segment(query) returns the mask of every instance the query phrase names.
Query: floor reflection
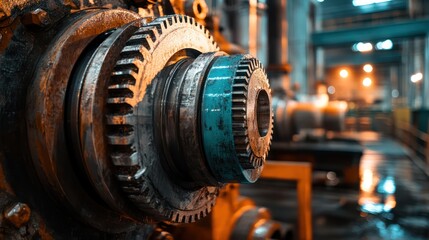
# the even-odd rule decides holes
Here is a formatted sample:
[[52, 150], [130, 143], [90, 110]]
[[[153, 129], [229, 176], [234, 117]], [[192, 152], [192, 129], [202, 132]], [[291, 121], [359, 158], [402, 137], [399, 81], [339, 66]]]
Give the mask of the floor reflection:
[[[405, 150], [396, 142], [387, 138], [382, 138], [374, 133], [365, 133], [359, 136], [366, 149], [360, 163], [361, 183], [354, 188], [323, 186], [313, 186], [313, 222], [314, 239], [345, 240], [351, 239], [368, 240], [429, 240], [429, 185], [427, 176], [408, 158]], [[256, 185], [242, 186], [242, 193], [253, 198], [258, 205], [267, 206], [271, 209], [274, 218], [285, 222], [294, 223], [298, 217], [296, 213], [297, 204], [296, 199], [296, 189], [294, 184], [277, 182], [258, 181]], [[333, 174], [328, 173], [327, 177], [335, 179]]]
[[[422, 222], [429, 224], [429, 219], [425, 213], [421, 212], [427, 218], [420, 218], [420, 222], [409, 220], [415, 218], [415, 214], [412, 207], [427, 206], [428, 202], [418, 196], [422, 194], [416, 192], [425, 187], [427, 179], [419, 169], [408, 158], [404, 149], [396, 143], [390, 140], [385, 139], [381, 139], [376, 141], [369, 141], [365, 143], [367, 150], [362, 158], [360, 166], [361, 178], [359, 197], [358, 203], [361, 217], [366, 221], [368, 229], [367, 236], [362, 239], [428, 239], [429, 235], [427, 229], [421, 226], [427, 227]], [[371, 233], [371, 229], [377, 232]]]
[[390, 212], [396, 205], [396, 200], [395, 196], [396, 186], [395, 182], [394, 177], [390, 175], [384, 177], [379, 175], [377, 169], [380, 163], [380, 159], [376, 158], [366, 157], [361, 164], [361, 174], [360, 193], [358, 202], [361, 207], [361, 211], [367, 213], [373, 214], [377, 214], [385, 212]]

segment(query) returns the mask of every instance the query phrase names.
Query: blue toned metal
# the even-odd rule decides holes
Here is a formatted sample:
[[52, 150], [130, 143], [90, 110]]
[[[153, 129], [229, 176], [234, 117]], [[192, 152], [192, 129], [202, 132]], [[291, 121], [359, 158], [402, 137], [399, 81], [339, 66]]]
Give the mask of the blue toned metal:
[[203, 92], [202, 105], [201, 113], [203, 145], [206, 158], [217, 180], [221, 182], [234, 180], [241, 175], [242, 168], [239, 164], [235, 151], [234, 140], [232, 129], [232, 87], [237, 65], [243, 56], [241, 55], [219, 57], [212, 66], [206, 80]]
[[[203, 92], [201, 111], [201, 122], [203, 146], [206, 159], [216, 179], [220, 182], [236, 182], [247, 183], [256, 181], [260, 174], [262, 167], [258, 167], [251, 169], [244, 169], [237, 153], [235, 136], [236, 132], [233, 128], [234, 124], [234, 119], [233, 102], [235, 93], [233, 88], [237, 78], [237, 70], [243, 68], [243, 62], [249, 59], [250, 55], [235, 55], [233, 56], [223, 56], [216, 59], [211, 67], [206, 79]], [[243, 125], [247, 125], [245, 115], [241, 121]], [[245, 133], [243, 138], [247, 137]], [[245, 82], [249, 82], [248, 78]]]

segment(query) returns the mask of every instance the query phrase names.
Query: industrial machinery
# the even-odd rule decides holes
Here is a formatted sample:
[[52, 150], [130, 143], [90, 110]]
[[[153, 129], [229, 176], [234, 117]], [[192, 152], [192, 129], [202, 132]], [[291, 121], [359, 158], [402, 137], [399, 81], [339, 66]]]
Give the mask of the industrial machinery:
[[[266, 74], [260, 62], [249, 54], [229, 55], [219, 50], [208, 30], [202, 25], [207, 13], [207, 6], [204, 1], [162, 1], [142, 0], [48, 1], [0, 1], [0, 208], [3, 212], [0, 235], [3, 239], [172, 239], [172, 235], [159, 228], [158, 223], [190, 223], [200, 220], [211, 211], [218, 193], [225, 183], [253, 183], [260, 176], [270, 144], [272, 132], [271, 94]], [[168, 15], [176, 13], [190, 15]]]
[[256, 206], [254, 202], [249, 198], [241, 196], [239, 190], [240, 184], [228, 184], [220, 193], [217, 202], [209, 216], [203, 220], [194, 224], [177, 226], [170, 230], [174, 235], [176, 240], [188, 240], [190, 235], [197, 236], [201, 240], [241, 239], [246, 240], [249, 239], [285, 239], [283, 240], [293, 239], [293, 232], [291, 226], [277, 222], [271, 219], [271, 214], [267, 208]]
[[[363, 153], [363, 148], [359, 141], [352, 136], [344, 132], [345, 128], [345, 118], [347, 107], [346, 102], [336, 101], [329, 102], [319, 98], [318, 101], [308, 102], [299, 102], [288, 98], [284, 95], [273, 96], [273, 105], [276, 131], [274, 135], [274, 141], [270, 153], [269, 158], [273, 160], [308, 162], [312, 164], [314, 171], [322, 174], [315, 174], [314, 181], [333, 185], [341, 184], [354, 186], [358, 186], [360, 178], [359, 171], [359, 167], [360, 159]], [[325, 176], [321, 178], [315, 176]]]

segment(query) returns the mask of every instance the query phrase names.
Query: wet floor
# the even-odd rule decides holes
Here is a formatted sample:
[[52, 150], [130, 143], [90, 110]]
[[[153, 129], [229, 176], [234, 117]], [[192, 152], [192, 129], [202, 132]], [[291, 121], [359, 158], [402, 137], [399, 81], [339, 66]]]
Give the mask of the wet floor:
[[[405, 149], [392, 139], [382, 137], [373, 133], [358, 134], [365, 149], [360, 164], [360, 186], [352, 187], [339, 187], [313, 186], [312, 210], [313, 214], [313, 229], [314, 239], [328, 240], [341, 239], [365, 239], [418, 240], [429, 239], [429, 179], [408, 156]], [[295, 188], [293, 183], [289, 183], [274, 181], [263, 180], [252, 186], [243, 186], [241, 190], [242, 194], [252, 197], [258, 205], [270, 207], [274, 218], [285, 222], [296, 223], [297, 215], [296, 211], [297, 207]]]

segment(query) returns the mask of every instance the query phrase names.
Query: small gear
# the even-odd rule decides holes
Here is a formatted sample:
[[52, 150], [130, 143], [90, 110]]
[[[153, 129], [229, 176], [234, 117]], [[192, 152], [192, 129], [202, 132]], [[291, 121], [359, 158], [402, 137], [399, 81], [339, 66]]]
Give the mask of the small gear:
[[232, 182], [251, 183], [256, 181], [261, 173], [271, 140], [273, 121], [273, 116], [270, 105], [271, 97], [268, 80], [261, 63], [249, 55], [235, 55], [219, 58], [213, 63], [207, 78], [202, 105], [204, 113], [202, 118], [204, 150], [210, 166], [216, 178], [223, 182]]
[[[234, 79], [232, 97], [232, 111], [233, 131], [236, 151], [239, 161], [244, 169], [252, 169], [261, 167], [265, 160], [266, 154], [259, 156], [255, 154], [251, 147], [248, 134], [247, 115], [247, 103], [249, 83], [251, 75], [255, 70], [260, 69], [267, 78], [261, 63], [255, 58], [240, 60]], [[270, 128], [269, 131], [273, 131]]]

